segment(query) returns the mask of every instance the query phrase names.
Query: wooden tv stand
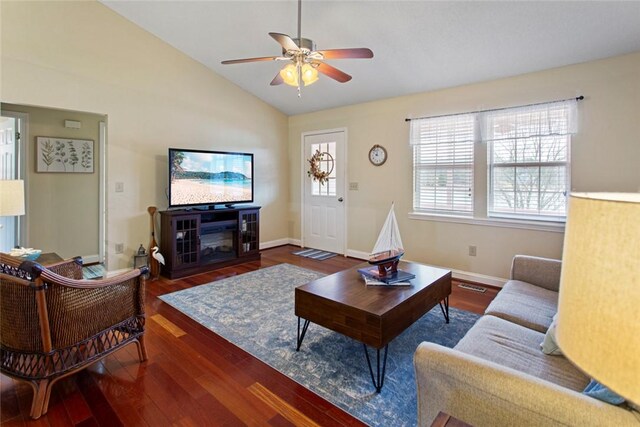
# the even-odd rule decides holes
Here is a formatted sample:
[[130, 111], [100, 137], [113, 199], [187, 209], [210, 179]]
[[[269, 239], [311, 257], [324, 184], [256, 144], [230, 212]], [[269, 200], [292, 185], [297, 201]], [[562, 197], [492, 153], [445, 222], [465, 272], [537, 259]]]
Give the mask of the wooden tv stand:
[[165, 264], [161, 269], [161, 275], [172, 279], [205, 272], [232, 265], [260, 259], [259, 244], [259, 206], [242, 206], [236, 207], [204, 210], [194, 209], [161, 211], [161, 228], [160, 251], [165, 259]]

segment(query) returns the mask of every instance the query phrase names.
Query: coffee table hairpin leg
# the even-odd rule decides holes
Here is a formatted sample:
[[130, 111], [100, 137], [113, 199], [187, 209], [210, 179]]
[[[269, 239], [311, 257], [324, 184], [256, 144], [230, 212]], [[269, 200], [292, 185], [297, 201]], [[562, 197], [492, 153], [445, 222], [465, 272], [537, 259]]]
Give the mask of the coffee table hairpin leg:
[[369, 369], [371, 375], [372, 381], [376, 390], [376, 393], [380, 393], [384, 383], [384, 379], [385, 375], [388, 347], [388, 343], [384, 348], [384, 353], [382, 366], [382, 370], [381, 372], [380, 359], [380, 349], [376, 349], [376, 377], [374, 374], [371, 363], [368, 350], [366, 344], [363, 344], [364, 349]]
[[309, 325], [310, 321], [306, 319], [304, 319], [304, 323], [302, 327], [302, 332], [300, 327], [301, 319], [299, 316], [298, 318], [297, 340], [297, 344], [296, 351], [299, 351], [303, 340]]
[[449, 297], [448, 296], [443, 300], [444, 302], [444, 308], [442, 302], [439, 302], [439, 305], [445, 318], [446, 323], [448, 324], [449, 322], [449, 300], [448, 302]]

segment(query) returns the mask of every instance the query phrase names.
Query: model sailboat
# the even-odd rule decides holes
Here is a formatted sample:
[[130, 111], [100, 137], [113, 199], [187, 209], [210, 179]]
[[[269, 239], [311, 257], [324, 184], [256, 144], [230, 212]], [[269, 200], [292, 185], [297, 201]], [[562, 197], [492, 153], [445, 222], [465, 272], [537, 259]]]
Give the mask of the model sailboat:
[[397, 268], [400, 258], [404, 255], [404, 251], [399, 230], [394, 211], [394, 205], [393, 203], [373, 249], [372, 253], [369, 258], [369, 263], [378, 266], [379, 274], [382, 278], [388, 274], [392, 274], [397, 272]]

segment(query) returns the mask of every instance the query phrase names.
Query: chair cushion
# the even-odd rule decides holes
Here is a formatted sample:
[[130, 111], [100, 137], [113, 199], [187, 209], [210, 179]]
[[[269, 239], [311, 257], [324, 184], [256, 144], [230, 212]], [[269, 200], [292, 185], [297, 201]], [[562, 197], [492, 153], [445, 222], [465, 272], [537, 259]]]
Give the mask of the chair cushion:
[[546, 355], [540, 351], [540, 343], [543, 338], [544, 334], [493, 316], [483, 316], [472, 328], [455, 347], [455, 349], [528, 374], [581, 393], [590, 381], [588, 377], [563, 356], [554, 356]]
[[557, 313], [558, 293], [528, 283], [515, 280], [509, 280], [488, 307], [484, 313], [498, 317], [543, 333], [547, 331], [552, 322], [553, 316]]

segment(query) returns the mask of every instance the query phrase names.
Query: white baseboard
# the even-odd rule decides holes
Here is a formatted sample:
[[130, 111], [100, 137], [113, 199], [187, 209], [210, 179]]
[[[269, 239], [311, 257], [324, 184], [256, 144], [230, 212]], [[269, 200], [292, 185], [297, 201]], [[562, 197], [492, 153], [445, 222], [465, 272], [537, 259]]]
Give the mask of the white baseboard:
[[350, 250], [348, 248], [346, 255], [350, 257], [363, 260], [367, 260], [368, 259], [370, 254], [362, 251]]
[[259, 249], [262, 250], [285, 245], [290, 244], [294, 244], [296, 243], [291, 243], [292, 239], [286, 238], [282, 238], [284, 239], [279, 239], [266, 242], [261, 242], [259, 245]]
[[[507, 279], [486, 275], [454, 269], [446, 267], [432, 265], [435, 267], [449, 269], [452, 271], [452, 276], [454, 279], [463, 280], [500, 288], [506, 283]], [[300, 239], [285, 238], [261, 243], [260, 245], [260, 249], [266, 249], [289, 244], [301, 247], [302, 243]], [[370, 254], [367, 252], [355, 250], [347, 249], [346, 256], [363, 260], [367, 260]]]
[[474, 273], [456, 270], [452, 270], [452, 277], [456, 279], [474, 282], [476, 283], [502, 288], [506, 282], [507, 279]]
[[[481, 274], [459, 270], [448, 267], [429, 264], [424, 263], [420, 262], [420, 263], [434, 267], [439, 268], [447, 269], [452, 271], [452, 278], [455, 279], [474, 282], [480, 284], [502, 288], [507, 279], [500, 278]], [[416, 261], [410, 260], [405, 261], [415, 262]]]
[[302, 241], [299, 239], [293, 239], [291, 238], [287, 240], [289, 240], [289, 244], [294, 245], [300, 247], [302, 247]]
[[[481, 284], [502, 288], [507, 279], [480, 274], [476, 273], [453, 269], [451, 269], [453, 278], [455, 279], [469, 281]], [[369, 256], [369, 253], [355, 250], [347, 250], [347, 256], [358, 259], [367, 260]], [[434, 265], [434, 267], [449, 269], [449, 267], [443, 267]]]

